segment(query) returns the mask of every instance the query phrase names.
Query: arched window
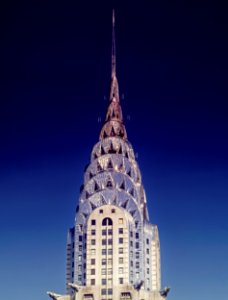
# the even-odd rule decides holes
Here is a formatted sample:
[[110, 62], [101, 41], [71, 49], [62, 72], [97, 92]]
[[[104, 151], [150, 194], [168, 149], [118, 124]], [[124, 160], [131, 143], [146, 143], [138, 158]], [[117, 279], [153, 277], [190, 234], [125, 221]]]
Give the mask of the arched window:
[[106, 226], [114, 224], [113, 223], [111, 218], [104, 218], [102, 222], [102, 226]]

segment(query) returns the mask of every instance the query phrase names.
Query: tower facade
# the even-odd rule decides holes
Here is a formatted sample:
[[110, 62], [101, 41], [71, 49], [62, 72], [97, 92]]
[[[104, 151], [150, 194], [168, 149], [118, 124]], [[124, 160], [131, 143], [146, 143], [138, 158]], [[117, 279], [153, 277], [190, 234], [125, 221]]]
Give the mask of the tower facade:
[[110, 100], [104, 124], [101, 130], [99, 140], [94, 146], [92, 150], [90, 163], [86, 169], [84, 176], [84, 183], [81, 189], [79, 203], [76, 209], [75, 226], [69, 230], [67, 240], [67, 295], [63, 296], [48, 292], [53, 299], [60, 299], [121, 300], [131, 299], [136, 300], [160, 300], [166, 298], [167, 289], [161, 291], [160, 248], [158, 230], [157, 226], [150, 223], [148, 213], [146, 196], [143, 186], [140, 170], [136, 160], [132, 146], [128, 140], [124, 124], [119, 96], [119, 90], [116, 72], [115, 25], [114, 13], [113, 15], [112, 26], [112, 65], [110, 95]]

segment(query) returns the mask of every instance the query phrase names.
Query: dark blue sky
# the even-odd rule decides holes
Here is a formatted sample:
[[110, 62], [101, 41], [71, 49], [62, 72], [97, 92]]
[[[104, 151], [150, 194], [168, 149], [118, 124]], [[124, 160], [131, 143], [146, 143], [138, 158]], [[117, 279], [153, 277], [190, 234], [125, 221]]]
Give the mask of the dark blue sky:
[[[227, 83], [228, 79], [228, 23], [225, 5], [217, 1], [212, 5], [205, 1], [130, 1], [116, 2], [117, 70], [121, 93], [125, 95], [122, 102], [129, 139], [138, 155], [149, 206], [151, 221], [159, 226], [161, 242], [163, 284], [171, 286], [170, 300], [211, 300], [224, 298], [228, 291], [228, 157]], [[75, 210], [83, 177], [84, 166], [88, 163], [91, 150], [99, 135], [101, 124], [97, 121], [100, 116], [104, 120], [110, 80], [111, 28], [111, 11], [114, 2], [48, 1], [40, 4], [10, 1], [1, 4], [0, 137], [0, 289], [2, 299], [11, 300], [14, 292], [19, 300], [47, 300], [46, 290], [65, 291], [65, 253], [67, 228], [73, 225]]]

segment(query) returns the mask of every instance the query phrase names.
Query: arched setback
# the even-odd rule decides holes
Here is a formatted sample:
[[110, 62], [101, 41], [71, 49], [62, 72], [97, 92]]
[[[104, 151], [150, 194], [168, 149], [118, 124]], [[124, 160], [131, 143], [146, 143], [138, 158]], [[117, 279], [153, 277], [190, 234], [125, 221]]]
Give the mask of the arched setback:
[[87, 259], [86, 263], [87, 267], [86, 276], [86, 286], [91, 287], [95, 293], [94, 297], [98, 299], [103, 295], [105, 299], [118, 299], [119, 295], [119, 287], [125, 286], [129, 284], [129, 228], [134, 226], [134, 221], [131, 215], [123, 209], [113, 205], [104, 205], [94, 210], [90, 215], [87, 222]]

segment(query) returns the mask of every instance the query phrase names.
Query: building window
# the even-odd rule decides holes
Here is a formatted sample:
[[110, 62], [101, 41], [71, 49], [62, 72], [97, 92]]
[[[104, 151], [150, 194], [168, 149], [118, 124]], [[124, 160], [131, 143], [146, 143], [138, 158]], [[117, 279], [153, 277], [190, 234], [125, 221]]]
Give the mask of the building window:
[[101, 289], [101, 293], [102, 295], [106, 295], [106, 289]]
[[78, 265], [78, 271], [81, 272], [82, 270], [82, 265]]
[[136, 249], [139, 249], [139, 242], [136, 242], [135, 247], [136, 245]]
[[149, 274], [149, 268], [147, 268], [147, 274]]
[[119, 218], [119, 224], [123, 224], [123, 218]]
[[108, 245], [112, 245], [113, 240], [112, 239], [108, 239]]
[[123, 267], [120, 267], [118, 271], [119, 274], [123, 274]]
[[72, 262], [72, 268], [74, 268], [74, 262]]
[[131, 267], [133, 267], [133, 261], [130, 262]]
[[133, 241], [130, 241], [130, 246], [133, 247]]
[[91, 235], [96, 235], [96, 230], [92, 229], [94, 230], [91, 230]]
[[96, 254], [96, 249], [91, 249], [91, 254], [94, 255]]
[[123, 238], [119, 238], [119, 244], [123, 244]]
[[134, 232], [130, 231], [130, 237], [133, 237], [133, 233]]
[[124, 279], [123, 278], [119, 278], [119, 284], [123, 284], [124, 283]]
[[82, 260], [82, 256], [80, 254], [78, 257], [78, 261], [81, 261]]
[[103, 218], [102, 225], [103, 226], [109, 226], [113, 224], [111, 218], [105, 218], [104, 220]]
[[82, 243], [82, 236], [80, 234], [78, 238], [80, 243], [81, 241]]
[[112, 278], [108, 278], [108, 285], [112, 285]]
[[112, 289], [109, 288], [108, 291], [108, 295], [112, 295], [113, 292]]
[[95, 259], [91, 259], [91, 265], [95, 265], [96, 261], [95, 263]]
[[149, 248], [146, 249], [147, 254], [149, 254]]
[[102, 255], [106, 255], [106, 249], [102, 249]]
[[108, 268], [108, 275], [112, 275], [112, 268]]
[[113, 209], [112, 208], [111, 213], [115, 213], [115, 209]]
[[106, 230], [102, 230], [102, 235], [105, 236], [106, 236], [107, 232]]
[[91, 239], [91, 245], [96, 245], [96, 240], [95, 239]]
[[91, 279], [91, 285], [95, 285], [95, 279]]
[[92, 220], [91, 221], [91, 225], [96, 225], [96, 220], [94, 219]]
[[103, 214], [103, 209], [100, 209], [99, 212], [101, 214]]
[[[119, 248], [119, 254], [123, 254], [123, 248]], [[132, 252], [131, 251], [131, 253], [132, 253]]]
[[140, 253], [138, 252], [136, 252], [136, 259], [139, 259]]
[[140, 238], [139, 237], [139, 233], [137, 231], [135, 235], [136, 239]]
[[102, 265], [106, 265], [106, 259], [102, 259]]
[[101, 283], [102, 285], [106, 285], [106, 279], [102, 278], [104, 279], [101, 279]]
[[108, 250], [108, 255], [112, 255], [113, 251], [111, 248], [109, 249]]
[[147, 260], [147, 264], [151, 263], [150, 262], [148, 257]]
[[106, 239], [102, 239], [102, 245], [106, 245], [107, 241]]
[[123, 264], [123, 259], [124, 261], [123, 257], [119, 257], [119, 264]]
[[139, 268], [139, 262], [136, 262], [136, 268]]
[[130, 258], [133, 258], [133, 251], [130, 251]]
[[146, 239], [147, 246], [149, 243], [149, 239]]
[[119, 228], [119, 234], [123, 234], [123, 228]]
[[79, 245], [78, 248], [79, 251], [82, 251], [82, 245]]
[[108, 235], [112, 235], [113, 233], [112, 229], [108, 229]]
[[72, 272], [72, 279], [74, 276], [74, 272]]
[[101, 269], [101, 274], [104, 275], [106, 275], [106, 269], [104, 268]]
[[91, 275], [95, 275], [95, 269], [91, 269]]
[[110, 257], [108, 260], [108, 265], [112, 265], [112, 259]]

